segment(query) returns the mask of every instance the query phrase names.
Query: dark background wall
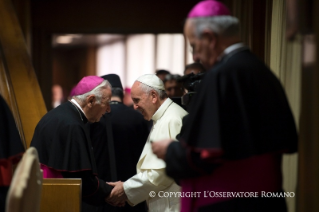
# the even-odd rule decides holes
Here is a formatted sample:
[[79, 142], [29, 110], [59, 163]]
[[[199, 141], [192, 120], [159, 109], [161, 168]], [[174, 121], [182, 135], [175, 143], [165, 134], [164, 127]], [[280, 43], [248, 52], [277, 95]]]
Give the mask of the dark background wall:
[[[183, 29], [184, 21], [188, 13], [199, 0], [163, 0], [159, 1], [149, 0], [121, 0], [117, 1], [111, 0], [48, 0], [25, 0], [30, 1], [31, 49], [32, 61], [43, 95], [47, 108], [50, 109], [51, 101], [51, 88], [54, 81], [58, 76], [54, 76], [52, 69], [53, 65], [52, 54], [57, 54], [57, 51], [53, 52], [52, 43], [52, 35], [58, 33], [113, 33], [122, 34], [145, 33], [182, 33]], [[267, 57], [267, 51], [265, 51], [265, 42], [270, 39], [266, 32], [270, 32], [269, 27], [269, 23], [271, 11], [269, 10], [272, 0], [224, 0], [223, 2], [230, 8], [233, 14], [241, 20], [243, 41], [250, 46], [253, 52], [263, 60]], [[74, 84], [74, 80], [79, 80], [79, 76], [71, 77], [65, 83], [69, 85]], [[88, 58], [92, 61], [92, 52], [87, 54]], [[83, 50], [83, 54], [90, 51], [91, 50]], [[17, 1], [25, 1], [23, 0], [14, 0]]]
[[76, 1], [70, 0], [31, 0], [31, 11], [32, 43], [31, 48], [33, 63], [47, 108], [50, 109], [51, 101], [51, 87], [55, 77], [52, 71], [52, 56], [53, 52], [51, 44], [52, 40], [52, 35], [56, 33], [120, 33], [124, 34], [141, 33], [182, 33], [184, 21], [189, 11], [198, 1], [196, 0], [163, 0], [159, 1], [147, 0], [134, 0], [128, 1], [100, 0], [86, 1], [80, 0]]
[[63, 93], [66, 100], [71, 90], [76, 84], [83, 76], [91, 75], [95, 75], [96, 71], [96, 47], [84, 46], [78, 46], [80, 47], [69, 48], [65, 48], [61, 47], [52, 49], [52, 84], [59, 84], [63, 89]]

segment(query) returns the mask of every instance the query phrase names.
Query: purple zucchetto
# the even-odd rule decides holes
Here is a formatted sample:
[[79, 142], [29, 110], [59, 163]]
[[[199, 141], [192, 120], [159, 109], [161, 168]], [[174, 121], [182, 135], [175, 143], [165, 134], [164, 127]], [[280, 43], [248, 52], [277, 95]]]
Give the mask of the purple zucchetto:
[[70, 94], [70, 96], [75, 96], [84, 94], [92, 90], [104, 81], [104, 79], [100, 77], [96, 76], [85, 76], [87, 77], [83, 77], [79, 83], [73, 88]]
[[212, 0], [205, 0], [207, 1], [202, 1], [195, 5], [189, 13], [187, 17], [189, 18], [206, 17], [220, 16], [227, 15], [231, 15], [230, 11], [229, 10], [224, 4], [218, 1]]

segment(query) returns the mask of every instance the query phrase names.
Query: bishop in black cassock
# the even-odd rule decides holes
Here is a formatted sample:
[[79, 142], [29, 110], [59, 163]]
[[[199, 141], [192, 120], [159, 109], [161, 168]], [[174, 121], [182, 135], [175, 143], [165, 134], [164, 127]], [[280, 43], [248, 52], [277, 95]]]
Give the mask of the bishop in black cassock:
[[[100, 178], [107, 182], [125, 181], [136, 174], [136, 165], [138, 161], [149, 133], [148, 124], [141, 114], [130, 107], [123, 104], [123, 88], [119, 76], [115, 74], [108, 74], [101, 77], [109, 81], [112, 86], [112, 98], [110, 103], [111, 111], [106, 113], [99, 122], [90, 124], [90, 132], [94, 154], [97, 164], [98, 173]], [[144, 201], [134, 207], [127, 204], [123, 207], [112, 206], [108, 204], [98, 207], [89, 206], [92, 211], [107, 212], [142, 212], [147, 211], [147, 207]], [[111, 127], [111, 130], [106, 129]], [[113, 153], [109, 154], [111, 150]], [[109, 132], [112, 136], [108, 135]]]
[[109, 108], [109, 101], [111, 97], [111, 87], [109, 83], [102, 78], [95, 76], [89, 76], [83, 78], [77, 85], [74, 90], [72, 96], [74, 96], [72, 100], [61, 105], [47, 113], [39, 122], [35, 130], [31, 145], [35, 147], [38, 151], [40, 163], [44, 174], [44, 178], [82, 178], [82, 196], [84, 202], [94, 205], [100, 205], [105, 204], [106, 197], [110, 194], [112, 187], [98, 177], [98, 175], [88, 128], [87, 122], [94, 122], [99, 121], [102, 116]]
[[[189, 198], [182, 198], [182, 206], [181, 211], [248, 212], [262, 212], [271, 211], [282, 212], [287, 211], [285, 200], [282, 191], [282, 183], [281, 162], [283, 153], [293, 153], [297, 151], [297, 142], [298, 138], [293, 116], [284, 91], [279, 81], [266, 65], [255, 56], [244, 44], [240, 43], [238, 19], [231, 16], [227, 8], [220, 2], [211, 0], [198, 3], [189, 14], [185, 27], [185, 34], [190, 42], [194, 49], [194, 60], [199, 59], [206, 67], [208, 71], [200, 84], [196, 94], [190, 105], [189, 114], [181, 131], [179, 142], [172, 142], [168, 140], [153, 143], [153, 151], [167, 162], [166, 171], [168, 175], [180, 181], [183, 192], [201, 192], [200, 196]], [[261, 196], [267, 193], [280, 195], [274, 198]], [[240, 192], [247, 193], [243, 197]], [[246, 195], [252, 192], [254, 196]]]

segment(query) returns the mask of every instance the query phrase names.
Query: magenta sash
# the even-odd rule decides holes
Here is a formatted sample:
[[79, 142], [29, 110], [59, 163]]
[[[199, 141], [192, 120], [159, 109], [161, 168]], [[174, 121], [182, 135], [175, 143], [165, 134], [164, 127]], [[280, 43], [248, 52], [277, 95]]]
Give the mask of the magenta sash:
[[269, 153], [255, 156], [246, 159], [222, 162], [222, 165], [215, 169], [212, 174], [196, 178], [186, 179], [181, 181], [182, 188], [182, 192], [201, 192], [199, 197], [181, 197], [181, 212], [196, 211], [200, 206], [210, 205], [219, 202], [233, 199], [235, 197], [215, 197], [211, 197], [218, 192], [258, 192], [259, 196], [262, 191], [271, 192], [279, 191], [282, 187], [281, 162], [281, 154], [275, 153]]
[[43, 171], [43, 178], [63, 178], [63, 177], [60, 172], [56, 170], [46, 166], [42, 164], [40, 164], [40, 167]]

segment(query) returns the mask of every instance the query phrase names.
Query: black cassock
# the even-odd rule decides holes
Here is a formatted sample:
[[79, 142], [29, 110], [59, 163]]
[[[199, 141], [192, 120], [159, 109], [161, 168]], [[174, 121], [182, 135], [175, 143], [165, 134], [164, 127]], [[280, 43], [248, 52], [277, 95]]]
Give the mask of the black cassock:
[[24, 148], [19, 135], [13, 116], [8, 106], [0, 94], [0, 211], [5, 211], [5, 204], [7, 192], [12, 178], [12, 166], [20, 160], [22, 155], [24, 151]]
[[79, 108], [70, 102], [66, 102], [49, 112], [41, 119], [36, 128], [30, 145], [33, 146], [38, 150], [40, 163], [52, 169], [61, 173], [64, 178], [82, 178], [82, 198], [84, 202], [94, 205], [100, 205], [105, 204], [105, 199], [112, 190], [112, 186], [107, 185], [105, 181], [101, 180], [98, 176], [95, 159], [89, 134], [89, 130], [86, 117]]
[[[110, 158], [108, 146], [108, 138], [106, 129], [107, 121], [111, 121], [114, 146], [114, 153], [116, 164], [116, 181], [125, 181], [136, 174], [136, 166], [146, 141], [149, 134], [149, 130], [148, 123], [141, 114], [130, 107], [125, 106], [122, 102], [113, 101], [111, 104], [111, 112], [106, 114], [105, 116], [101, 118], [100, 122], [91, 124], [91, 137], [99, 175], [102, 179], [108, 182], [113, 182], [110, 167]], [[95, 210], [96, 211], [115, 211], [119, 212], [130, 211], [146, 211], [146, 206], [144, 202], [132, 207], [127, 204], [122, 208], [106, 205]]]
[[[282, 188], [281, 181], [280, 161], [282, 153], [293, 153], [297, 151], [297, 134], [293, 116], [284, 91], [278, 79], [260, 60], [247, 49], [241, 49], [226, 56], [208, 72], [202, 81], [189, 109], [189, 115], [186, 119], [180, 134], [180, 142], [173, 142], [168, 148], [165, 160], [167, 165], [166, 170], [168, 175], [182, 182], [193, 183], [195, 187], [202, 180], [220, 180], [220, 187], [225, 184], [235, 182], [234, 189], [230, 186], [224, 191], [233, 191], [250, 180], [252, 169], [256, 169], [256, 173], [262, 172], [264, 167], [259, 167], [254, 160], [261, 159], [278, 158], [279, 169], [264, 176], [257, 175], [252, 184], [262, 187], [263, 181], [256, 178], [274, 176], [279, 192]], [[236, 199], [198, 206], [191, 203], [187, 206], [192, 208], [189, 210], [210, 211], [285, 211], [285, 203], [283, 198], [236, 198]], [[241, 170], [235, 171], [238, 167], [228, 165], [239, 162], [243, 169], [241, 174]], [[214, 174], [224, 177], [214, 176]], [[227, 182], [228, 177], [231, 181]]]

